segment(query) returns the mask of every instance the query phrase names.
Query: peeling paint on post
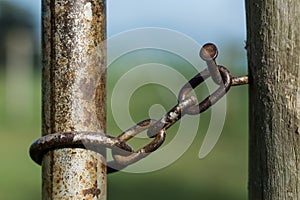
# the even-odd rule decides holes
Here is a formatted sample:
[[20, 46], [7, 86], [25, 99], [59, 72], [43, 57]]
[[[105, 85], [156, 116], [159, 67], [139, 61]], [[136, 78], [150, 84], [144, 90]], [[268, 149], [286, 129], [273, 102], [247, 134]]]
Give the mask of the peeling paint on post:
[[[106, 72], [106, 47], [105, 43], [106, 35], [106, 4], [105, 0], [42, 0], [43, 46], [43, 87], [42, 96], [43, 102], [42, 131], [43, 135], [60, 132], [73, 131], [82, 131], [101, 132], [105, 133], [106, 127], [106, 108], [105, 104], [106, 94], [105, 90]], [[42, 170], [43, 184], [42, 188], [43, 192], [43, 199], [106, 199], [106, 181], [105, 148], [102, 155], [88, 150], [66, 148], [49, 152], [43, 157]]]

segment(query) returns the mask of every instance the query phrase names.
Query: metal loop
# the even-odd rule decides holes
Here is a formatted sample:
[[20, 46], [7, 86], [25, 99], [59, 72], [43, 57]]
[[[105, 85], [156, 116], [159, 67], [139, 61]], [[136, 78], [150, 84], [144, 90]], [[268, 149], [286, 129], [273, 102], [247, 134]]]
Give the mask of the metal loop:
[[129, 145], [126, 142], [138, 134], [145, 130], [149, 128], [150, 125], [154, 124], [156, 120], [148, 119], [139, 123], [131, 128], [127, 130], [117, 137], [115, 137], [104, 134], [93, 132], [67, 132], [50, 134], [42, 137], [37, 140], [31, 145], [30, 150], [30, 155], [33, 161], [40, 165], [42, 164], [43, 155], [49, 151], [57, 149], [68, 148], [81, 148], [91, 150], [100, 153], [106, 148], [111, 148], [114, 160], [107, 164], [108, 170], [107, 168], [108, 173], [112, 173], [124, 168], [129, 165], [134, 163], [145, 157], [157, 149], [162, 145], [165, 140], [166, 135], [165, 131], [161, 130], [159, 132], [154, 140], [142, 148], [136, 151]]
[[105, 148], [115, 149], [117, 148], [122, 149], [125, 151], [134, 152], [133, 148], [126, 143], [119, 140], [118, 138], [111, 136], [99, 133], [91, 132], [66, 132], [62, 133], [56, 133], [47, 135], [40, 138], [33, 143], [30, 148], [30, 156], [37, 164], [41, 165], [43, 157], [43, 155], [49, 151], [57, 149], [68, 148], [79, 148], [88, 149], [99, 153]]
[[[88, 149], [102, 154], [106, 147], [112, 149], [112, 155], [114, 160], [107, 163], [107, 173], [112, 173], [120, 170], [138, 161], [157, 149], [162, 145], [166, 137], [166, 130], [179, 120], [186, 114], [193, 115], [199, 114], [206, 110], [224, 96], [231, 86], [248, 84], [248, 76], [234, 77], [231, 76], [229, 71], [225, 67], [216, 65], [215, 58], [217, 57], [218, 53], [217, 47], [212, 43], [208, 43], [203, 46], [200, 52], [200, 57], [207, 62], [208, 68], [204, 70], [195, 76], [181, 88], [178, 97], [178, 104], [171, 109], [159, 120], [148, 119], [140, 122], [134, 126], [127, 130], [117, 137], [110, 136], [102, 133], [88, 132], [69, 132], [49, 134], [40, 138], [33, 143], [30, 148], [30, 156], [36, 163], [40, 164], [42, 163], [43, 155], [49, 151], [64, 148], [79, 148]], [[220, 86], [216, 91], [199, 103], [198, 104], [195, 97], [189, 95], [191, 91], [205, 81], [208, 77], [212, 77], [215, 83], [216, 83]], [[151, 142], [142, 148], [136, 151], [126, 142], [143, 131], [148, 130], [147, 133], [148, 137], [155, 137]]]
[[[221, 84], [217, 90], [211, 95], [206, 98], [201, 102], [197, 105], [189, 108], [185, 110], [185, 114], [194, 115], [199, 114], [206, 110], [212, 105], [216, 103], [219, 99], [223, 97], [230, 88], [231, 86], [231, 77], [230, 73], [226, 68], [222, 66], [218, 66], [220, 72], [223, 80], [223, 84]], [[180, 91], [178, 97], [178, 101], [181, 102], [185, 100], [188, 96], [191, 91], [198, 86], [207, 79], [210, 75], [209, 69], [205, 69], [194, 77], [186, 84], [183, 87]]]
[[[126, 151], [120, 152], [119, 150], [115, 151], [116, 150], [112, 149], [112, 154], [115, 162], [121, 166], [118, 166], [124, 168], [124, 166], [127, 166], [134, 163], [147, 156], [152, 152], [159, 148], [163, 143], [165, 140], [166, 134], [165, 130], [160, 130], [158, 134], [156, 136], [154, 140], [142, 148], [134, 152], [130, 152]], [[121, 135], [117, 137], [120, 141], [125, 142], [126, 142], [135, 136], [143, 131], [148, 129], [150, 126], [156, 122], [157, 121], [152, 119], [148, 119], [143, 121], [142, 121], [137, 124], [131, 128], [122, 133]]]
[[178, 101], [179, 103], [175, 106], [163, 116], [160, 120], [150, 127], [147, 133], [148, 137], [154, 137], [161, 129], [166, 130], [175, 123], [179, 120], [186, 114], [193, 115], [199, 114], [207, 109], [221, 98], [222, 98], [229, 89], [231, 85], [231, 77], [230, 73], [226, 68], [222, 66], [218, 66], [218, 71], [220, 71], [224, 84], [221, 84], [217, 90], [211, 95], [205, 99], [197, 105], [195, 97], [188, 97], [189, 93], [203, 82], [209, 77], [210, 77], [210, 73], [208, 69], [206, 69], [201, 72], [194, 77], [186, 84], [183, 87], [180, 91], [178, 97]]
[[154, 137], [162, 130], [166, 130], [178, 121], [184, 116], [186, 110], [191, 107], [195, 105], [196, 105], [197, 102], [195, 97], [189, 97], [180, 102], [166, 113], [162, 118], [152, 125], [150, 127], [148, 130], [147, 134], [150, 138]]

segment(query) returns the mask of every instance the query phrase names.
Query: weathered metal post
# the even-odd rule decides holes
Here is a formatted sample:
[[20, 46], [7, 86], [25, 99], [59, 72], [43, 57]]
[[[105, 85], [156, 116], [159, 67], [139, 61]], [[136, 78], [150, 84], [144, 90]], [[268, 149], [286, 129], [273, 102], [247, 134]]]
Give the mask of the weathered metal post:
[[300, 1], [286, 0], [246, 0], [247, 18], [247, 43], [250, 86], [249, 95], [250, 99], [249, 116], [250, 121], [249, 150], [249, 200], [275, 200], [300, 199], [300, 123], [300, 68], [299, 64], [300, 52], [300, 37], [299, 33], [300, 27]]
[[[85, 131], [105, 133], [106, 125], [106, 108], [105, 104], [106, 94], [105, 88], [106, 74], [106, 47], [105, 43], [106, 35], [106, 0], [42, 0], [42, 14], [43, 36], [42, 44], [43, 48], [43, 84], [42, 99], [43, 103], [42, 130], [43, 135], [60, 132], [73, 131], [83, 132]], [[102, 155], [88, 150], [80, 149], [65, 148], [48, 152], [43, 159], [42, 167], [43, 187], [43, 199], [106, 199], [106, 180], [105, 149]]]

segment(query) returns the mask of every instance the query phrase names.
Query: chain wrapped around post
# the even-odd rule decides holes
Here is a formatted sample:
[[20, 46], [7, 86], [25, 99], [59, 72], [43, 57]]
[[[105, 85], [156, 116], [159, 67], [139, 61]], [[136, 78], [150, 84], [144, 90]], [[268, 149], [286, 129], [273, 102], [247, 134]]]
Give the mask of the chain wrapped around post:
[[[111, 136], [103, 133], [87, 132], [73, 132], [55, 133], [41, 137], [32, 144], [30, 148], [30, 156], [37, 164], [41, 164], [44, 154], [51, 150], [62, 148], [82, 148], [92, 150], [99, 153], [104, 148], [108, 148], [112, 150], [113, 161], [107, 163], [108, 168], [107, 172], [110, 173], [118, 171], [140, 160], [156, 150], [162, 145], [166, 137], [166, 131], [169, 128], [187, 114], [192, 115], [200, 114], [209, 108], [225, 95], [232, 85], [233, 86], [248, 84], [248, 76], [232, 77], [227, 68], [223, 66], [217, 65], [215, 60], [218, 54], [217, 47], [211, 43], [207, 43], [200, 49], [200, 56], [207, 64], [208, 68], [200, 72], [185, 84], [181, 89], [178, 96], [178, 103], [171, 109], [159, 120], [147, 119], [138, 123], [125, 131], [117, 137]], [[203, 82], [211, 76], [213, 80], [219, 86], [216, 91], [199, 103], [197, 103], [196, 98], [192, 96], [189, 96], [189, 93]], [[151, 142], [142, 148], [136, 151], [127, 143], [129, 140], [147, 129], [147, 134], [149, 138], [154, 138]]]

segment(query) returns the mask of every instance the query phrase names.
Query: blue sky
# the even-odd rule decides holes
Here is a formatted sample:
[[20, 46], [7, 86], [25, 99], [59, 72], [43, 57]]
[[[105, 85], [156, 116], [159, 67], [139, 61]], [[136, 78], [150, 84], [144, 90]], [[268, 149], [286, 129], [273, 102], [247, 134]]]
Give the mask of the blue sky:
[[192, 37], [198, 41], [202, 38], [213, 39], [217, 37], [224, 39], [225, 38], [232, 40], [245, 38], [245, 21], [244, 0], [212, 0], [208, 1], [200, 0], [131, 0], [127, 1], [121, 0], [110, 0], [108, 4], [109, 32], [113, 34], [126, 30], [126, 29], [151, 26], [174, 29], [178, 31], [186, 34]]
[[[159, 27], [172, 29], [183, 33], [193, 38], [198, 42], [209, 41], [224, 42], [224, 40], [243, 44], [246, 37], [244, 0], [184, 0], [186, 1], [178, 0], [107, 0], [108, 12], [108, 36], [110, 36], [121, 32], [135, 28], [150, 27]], [[14, 2], [33, 12], [37, 22], [39, 25], [40, 5], [40, 0], [9, 0], [10, 2]]]

